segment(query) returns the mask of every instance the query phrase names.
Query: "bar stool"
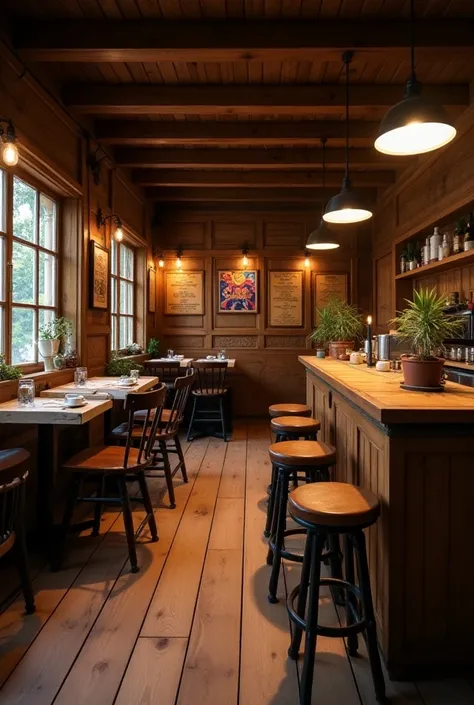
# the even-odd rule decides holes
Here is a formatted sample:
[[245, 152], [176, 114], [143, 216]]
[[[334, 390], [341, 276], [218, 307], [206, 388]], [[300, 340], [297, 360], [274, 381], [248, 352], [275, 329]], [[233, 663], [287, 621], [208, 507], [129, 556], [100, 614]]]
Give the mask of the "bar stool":
[[[365, 538], [363, 530], [376, 522], [380, 513], [379, 499], [369, 491], [350, 484], [335, 482], [324, 482], [299, 487], [289, 494], [289, 514], [307, 533], [300, 585], [295, 587], [288, 596], [287, 605], [289, 615], [295, 626], [288, 654], [290, 658], [297, 660], [303, 632], [305, 632], [305, 653], [300, 685], [300, 705], [310, 705], [312, 688], [317, 636], [338, 637], [347, 637], [349, 655], [356, 655], [358, 647], [358, 634], [365, 632], [366, 641], [376, 698], [379, 703], [385, 702], [385, 685], [377, 643], [376, 626], [370, 584]], [[346, 626], [332, 627], [318, 625], [319, 590], [322, 585], [346, 591]], [[320, 567], [324, 547], [329, 537], [344, 535], [345, 569], [346, 579], [320, 578]], [[354, 549], [357, 562], [358, 586], [355, 583]], [[308, 605], [307, 616], [305, 620], [307, 601]], [[294, 604], [297, 598], [296, 610]]]
[[12, 548], [15, 552], [27, 614], [35, 613], [35, 605], [28, 565], [28, 559], [25, 538], [24, 515], [25, 483], [28, 476], [30, 464], [30, 455], [26, 450], [19, 448], [0, 451], [0, 557], [4, 555]]
[[[268, 504], [265, 532], [269, 534], [269, 549], [267, 557], [267, 564], [273, 566], [269, 583], [269, 591], [268, 600], [272, 603], [278, 602], [276, 595], [282, 558], [302, 562], [302, 557], [285, 549], [284, 544], [285, 537], [306, 533], [304, 529], [286, 529], [286, 518], [290, 479], [294, 473], [304, 473], [304, 477], [307, 483], [327, 481], [331, 478], [329, 468], [336, 462], [336, 449], [332, 446], [322, 442], [307, 440], [292, 440], [273, 444], [269, 448], [270, 459], [275, 468], [275, 477], [276, 481], [272, 489]], [[342, 577], [341, 557], [337, 535], [332, 535], [329, 542], [330, 550], [324, 555], [324, 559], [329, 561], [332, 574], [337, 577]]]
[[271, 429], [276, 436], [276, 443], [287, 440], [296, 440], [303, 438], [306, 440], [317, 440], [317, 435], [320, 429], [321, 425], [319, 421], [306, 416], [279, 416], [271, 419]]
[[282, 403], [284, 404], [274, 404], [269, 407], [269, 414], [271, 418], [275, 418], [279, 416], [297, 416], [310, 417], [312, 412], [310, 407], [305, 404]]

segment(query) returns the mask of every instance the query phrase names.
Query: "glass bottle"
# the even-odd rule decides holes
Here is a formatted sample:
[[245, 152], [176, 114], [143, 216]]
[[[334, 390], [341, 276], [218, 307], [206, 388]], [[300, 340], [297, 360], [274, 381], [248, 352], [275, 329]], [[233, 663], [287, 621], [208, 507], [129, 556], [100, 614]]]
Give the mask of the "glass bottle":
[[430, 240], [429, 235], [426, 239], [425, 244], [422, 249], [423, 255], [423, 265], [425, 265], [429, 264], [430, 260]]
[[464, 241], [464, 248], [466, 251], [469, 250], [474, 249], [474, 217], [472, 211], [469, 216], [469, 220], [466, 229]]
[[400, 273], [402, 274], [406, 272], [407, 270], [407, 259], [405, 255], [403, 253], [400, 258]]
[[450, 256], [451, 252], [450, 244], [449, 241], [447, 233], [446, 232], [443, 236], [442, 243], [440, 249], [440, 255], [439, 260], [444, 259]]
[[430, 239], [430, 262], [435, 262], [439, 260], [439, 250], [441, 243], [441, 236], [439, 232], [439, 227], [435, 226], [433, 234]]
[[466, 224], [464, 218], [457, 221], [453, 239], [453, 254], [457, 254], [464, 251], [464, 240], [465, 230]]

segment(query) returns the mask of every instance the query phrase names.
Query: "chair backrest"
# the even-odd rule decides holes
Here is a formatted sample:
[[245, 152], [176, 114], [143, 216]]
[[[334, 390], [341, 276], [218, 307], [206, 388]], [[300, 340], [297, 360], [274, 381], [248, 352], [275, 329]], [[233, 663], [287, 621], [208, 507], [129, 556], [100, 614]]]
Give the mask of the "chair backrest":
[[204, 394], [223, 394], [225, 387], [225, 381], [228, 364], [228, 361], [195, 361], [193, 364], [197, 374], [197, 381], [196, 388], [199, 393]]
[[[18, 517], [23, 510], [24, 500], [24, 487], [28, 474], [28, 461], [8, 467], [0, 471], [0, 556], [3, 556], [13, 546]], [[0, 451], [0, 456], [7, 455], [17, 451]]]
[[174, 383], [174, 380], [180, 375], [181, 369], [179, 361], [167, 360], [157, 360], [155, 361], [147, 361], [144, 363], [146, 371], [151, 375], [159, 378], [161, 382], [163, 382], [168, 385]]
[[128, 463], [130, 450], [133, 446], [134, 434], [136, 427], [133, 422], [134, 414], [138, 411], [145, 411], [147, 412], [139, 444], [138, 463], [145, 462], [151, 458], [151, 452], [154, 444], [158, 426], [160, 422], [166, 396], [166, 385], [162, 383], [159, 388], [151, 391], [139, 393], [128, 393], [125, 402], [125, 411], [128, 412], [128, 429], [124, 459], [124, 468], [128, 468]]
[[177, 433], [179, 426], [183, 419], [186, 405], [191, 389], [195, 382], [197, 374], [192, 368], [189, 368], [185, 376], [176, 378], [174, 385], [174, 396], [170, 414], [169, 420], [163, 428], [162, 426], [162, 432], [166, 434], [172, 434]]

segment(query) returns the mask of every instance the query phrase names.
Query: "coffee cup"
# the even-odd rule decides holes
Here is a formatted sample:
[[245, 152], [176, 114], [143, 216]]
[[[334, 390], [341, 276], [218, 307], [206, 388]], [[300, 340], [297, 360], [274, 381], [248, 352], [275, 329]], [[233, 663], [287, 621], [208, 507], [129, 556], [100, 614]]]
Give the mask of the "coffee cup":
[[85, 397], [83, 395], [79, 394], [66, 394], [64, 400], [66, 406], [71, 407], [75, 407], [83, 405], [85, 401]]

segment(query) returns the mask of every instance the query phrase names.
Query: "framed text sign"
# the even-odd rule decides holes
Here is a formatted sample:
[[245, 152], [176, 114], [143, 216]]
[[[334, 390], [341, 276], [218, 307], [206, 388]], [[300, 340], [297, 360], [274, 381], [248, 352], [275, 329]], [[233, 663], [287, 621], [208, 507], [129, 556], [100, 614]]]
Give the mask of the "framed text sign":
[[90, 307], [98, 309], [107, 310], [108, 306], [109, 270], [109, 251], [96, 242], [92, 240], [90, 244]]
[[218, 270], [218, 313], [257, 313], [258, 309], [257, 270], [245, 269], [247, 270]]
[[343, 301], [347, 301], [348, 291], [348, 278], [346, 273], [338, 273], [316, 274], [315, 272], [314, 297], [315, 323], [318, 323], [317, 310], [325, 307], [330, 299], [335, 298]]
[[165, 315], [204, 315], [204, 271], [165, 271]]
[[299, 327], [303, 326], [303, 271], [299, 270], [277, 270], [268, 272], [268, 295], [269, 327]]

